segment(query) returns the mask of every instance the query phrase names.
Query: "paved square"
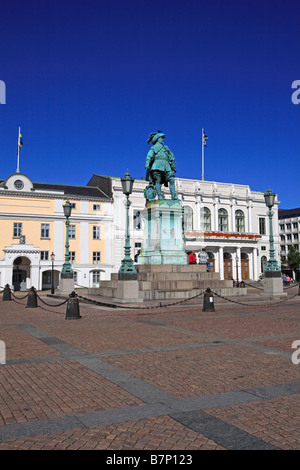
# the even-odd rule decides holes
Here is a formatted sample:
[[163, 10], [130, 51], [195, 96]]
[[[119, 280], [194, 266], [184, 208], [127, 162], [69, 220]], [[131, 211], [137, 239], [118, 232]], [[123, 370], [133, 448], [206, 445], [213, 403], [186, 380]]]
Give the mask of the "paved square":
[[291, 361], [293, 341], [300, 340], [300, 296], [282, 303], [250, 305], [220, 301], [215, 305], [215, 312], [202, 312], [202, 302], [176, 304], [163, 308], [112, 308], [80, 303], [81, 320], [65, 320], [66, 304], [58, 306], [61, 300], [44, 297], [37, 308], [26, 308], [26, 300], [0, 301], [0, 338], [6, 345], [6, 364], [0, 365], [0, 449], [38, 449], [158, 450], [293, 449], [300, 450], [300, 366]]

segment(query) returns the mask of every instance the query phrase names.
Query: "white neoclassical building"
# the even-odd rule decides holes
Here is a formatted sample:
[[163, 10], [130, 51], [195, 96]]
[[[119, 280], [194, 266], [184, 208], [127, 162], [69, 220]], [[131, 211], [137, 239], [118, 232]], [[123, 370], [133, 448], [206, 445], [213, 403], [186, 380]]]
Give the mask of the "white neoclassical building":
[[[263, 273], [265, 264], [269, 256], [269, 222], [264, 197], [264, 192], [252, 191], [248, 185], [240, 185], [207, 181], [176, 178], [177, 195], [181, 199], [184, 212], [184, 229], [187, 251], [194, 250], [198, 258], [204, 250], [208, 255], [210, 270], [220, 273], [220, 279], [257, 280]], [[112, 235], [114, 251], [112, 255], [114, 270], [117, 271], [124, 256], [125, 230], [126, 226], [125, 213], [125, 196], [123, 195], [120, 177], [93, 175], [90, 184], [101, 188], [110, 185], [113, 202], [113, 231]], [[134, 183], [130, 209], [130, 224], [131, 252], [132, 258], [142, 248], [144, 224], [142, 215], [145, 205], [144, 190], [148, 183], [143, 179], [136, 179]], [[278, 201], [276, 196], [276, 202], [273, 208], [273, 229], [276, 258], [280, 265], [280, 248], [278, 232]], [[162, 191], [166, 199], [170, 198], [169, 189], [163, 187]]]
[[[125, 197], [122, 191], [121, 178], [94, 174], [85, 186], [78, 186], [32, 182], [27, 175], [16, 173], [0, 181], [0, 216], [2, 229], [0, 233], [0, 287], [9, 284], [17, 290], [23, 285], [26, 290], [32, 286], [40, 290], [51, 288], [53, 274], [55, 288], [59, 283], [60, 273], [64, 262], [66, 231], [63, 205], [68, 199], [72, 205], [69, 236], [70, 260], [73, 266], [75, 286], [80, 287], [98, 287], [102, 280], [109, 280], [112, 273], [118, 272], [124, 253], [126, 222]], [[177, 195], [181, 199], [184, 212], [183, 232], [186, 239], [186, 251], [194, 250], [199, 258], [205, 250], [208, 255], [210, 270], [220, 273], [220, 279], [257, 280], [262, 273], [269, 254], [269, 224], [263, 192], [251, 191], [249, 186], [176, 178]], [[142, 247], [144, 226], [142, 214], [145, 208], [144, 190], [148, 183], [143, 179], [136, 179], [134, 183], [129, 216], [132, 259]], [[278, 200], [274, 207], [273, 225], [276, 259], [280, 264], [278, 225]], [[170, 198], [169, 189], [163, 187], [162, 192], [166, 199]], [[54, 267], [51, 261], [52, 252], [55, 256]]]

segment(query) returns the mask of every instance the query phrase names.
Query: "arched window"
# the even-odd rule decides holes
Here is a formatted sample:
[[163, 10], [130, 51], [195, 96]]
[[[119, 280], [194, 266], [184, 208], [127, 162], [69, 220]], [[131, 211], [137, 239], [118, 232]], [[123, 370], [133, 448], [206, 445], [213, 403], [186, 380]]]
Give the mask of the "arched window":
[[210, 231], [211, 229], [211, 212], [209, 208], [205, 207], [204, 206], [201, 210], [201, 224], [203, 228], [203, 231]]
[[219, 230], [222, 232], [224, 232], [228, 230], [228, 214], [226, 210], [224, 209], [219, 209], [218, 214], [218, 220]]
[[265, 267], [267, 263], [267, 258], [266, 256], [262, 256], [261, 261], [261, 273], [264, 273]]
[[193, 212], [192, 208], [188, 206], [185, 206], [183, 207], [184, 211], [184, 230], [187, 231], [192, 231], [193, 229]]
[[244, 212], [241, 210], [237, 210], [235, 213], [236, 231], [240, 233], [244, 233], [245, 231], [245, 219]]

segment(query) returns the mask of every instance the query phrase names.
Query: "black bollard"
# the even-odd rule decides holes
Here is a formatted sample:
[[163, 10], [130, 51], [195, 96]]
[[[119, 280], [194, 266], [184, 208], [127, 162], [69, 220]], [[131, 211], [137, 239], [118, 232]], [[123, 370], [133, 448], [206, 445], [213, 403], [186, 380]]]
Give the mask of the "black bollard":
[[11, 291], [9, 285], [10, 284], [6, 284], [6, 286], [4, 288], [3, 292], [3, 296], [2, 300], [5, 301], [11, 301]]
[[27, 304], [26, 308], [36, 308], [38, 307], [37, 302], [37, 295], [36, 291], [34, 287], [31, 287], [30, 291], [28, 293]]
[[69, 299], [67, 304], [67, 308], [66, 315], [65, 319], [80, 319], [81, 317], [79, 311], [79, 302], [77, 294], [73, 291], [69, 296]]
[[214, 312], [215, 310], [214, 303], [214, 299], [213, 294], [210, 288], [207, 288], [204, 294], [203, 309], [204, 312]]

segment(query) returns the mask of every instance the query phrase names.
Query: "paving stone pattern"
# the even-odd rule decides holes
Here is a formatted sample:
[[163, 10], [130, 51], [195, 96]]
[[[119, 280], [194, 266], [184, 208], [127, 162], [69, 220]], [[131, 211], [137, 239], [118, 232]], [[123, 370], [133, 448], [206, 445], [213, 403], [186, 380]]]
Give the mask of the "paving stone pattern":
[[44, 298], [52, 306], [39, 303], [38, 308], [26, 308], [26, 300], [0, 301], [0, 339], [6, 344], [6, 363], [0, 366], [0, 450], [195, 450], [300, 450], [300, 365], [292, 364], [292, 342], [300, 339], [300, 297], [293, 297], [286, 302], [248, 306], [225, 302], [216, 304], [216, 312], [202, 312], [202, 301], [154, 309], [114, 309], [80, 303], [81, 320], [65, 320], [66, 305], [56, 307], [60, 300]]

